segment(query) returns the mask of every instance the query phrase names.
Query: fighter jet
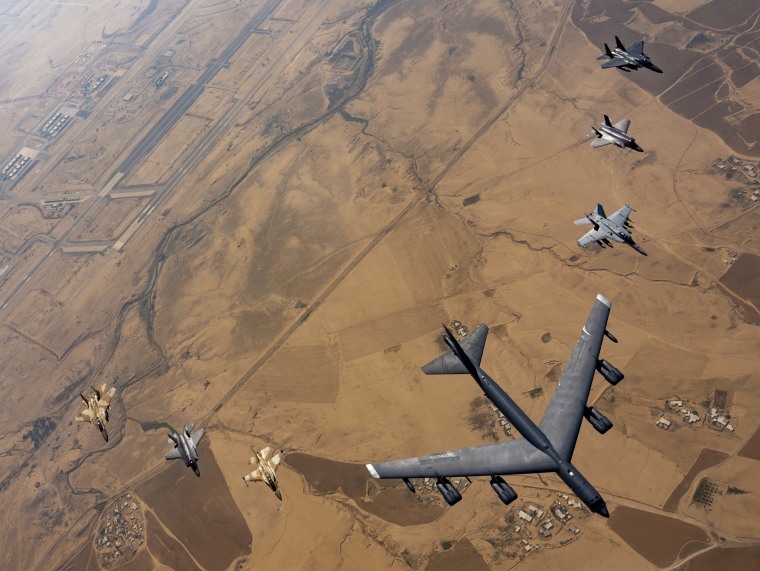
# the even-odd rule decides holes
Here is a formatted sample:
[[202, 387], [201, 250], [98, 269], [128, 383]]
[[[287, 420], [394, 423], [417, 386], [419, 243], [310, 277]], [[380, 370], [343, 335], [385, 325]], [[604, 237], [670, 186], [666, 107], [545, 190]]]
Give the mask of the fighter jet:
[[82, 422], [89, 422], [96, 425], [100, 431], [105, 441], [108, 442], [108, 436], [106, 424], [109, 419], [108, 408], [117, 388], [113, 387], [106, 392], [106, 384], [103, 384], [99, 390], [92, 387], [94, 394], [87, 398], [80, 392], [80, 396], [87, 407], [75, 420]]
[[612, 50], [604, 43], [605, 53], [598, 57], [598, 60], [606, 59], [610, 60], [601, 65], [602, 68], [611, 68], [616, 67], [626, 72], [644, 67], [649, 69], [658, 73], [663, 73], [663, 71], [652, 63], [648, 55], [643, 52], [644, 41], [642, 40], [634, 44], [630, 48], [626, 49], [618, 37], [615, 35], [616, 45], [616, 49]]
[[602, 497], [571, 462], [582, 419], [586, 418], [599, 433], [605, 434], [613, 425], [597, 408], [588, 406], [587, 401], [595, 371], [599, 371], [610, 384], [617, 385], [625, 376], [607, 361], [598, 359], [604, 335], [616, 343], [615, 337], [606, 330], [611, 305], [609, 300], [599, 294], [542, 419], [538, 426], [480, 366], [488, 330], [485, 324], [480, 325], [460, 344], [444, 325], [443, 339], [451, 349], [421, 368], [427, 374], [470, 374], [489, 399], [519, 432], [522, 438], [506, 442], [443, 452], [432, 455], [366, 465], [373, 478], [402, 478], [411, 492], [416, 490], [409, 478], [434, 478], [438, 490], [449, 505], [455, 504], [463, 498], [449, 477], [490, 476], [490, 485], [501, 501], [508, 505], [517, 498], [517, 493], [503, 480], [502, 475], [554, 472], [592, 512], [609, 518], [609, 512]]
[[603, 247], [612, 247], [610, 240], [628, 245], [644, 256], [648, 255], [641, 246], [635, 243], [631, 236], [630, 230], [633, 226], [628, 219], [631, 212], [636, 211], [627, 204], [615, 212], [608, 219], [601, 204], [597, 204], [596, 210], [585, 217], [575, 221], [575, 225], [593, 225], [594, 229], [589, 231], [578, 240], [579, 245], [585, 247], [592, 243], [597, 242]]
[[166, 460], [181, 459], [187, 467], [191, 467], [198, 478], [200, 473], [197, 463], [199, 459], [197, 452], [197, 447], [205, 432], [203, 427], [191, 433], [194, 424], [189, 424], [184, 426], [183, 432], [179, 434], [178, 433], [170, 434], [168, 439], [169, 443], [174, 445], [174, 448], [165, 455]]
[[631, 121], [626, 118], [613, 126], [608, 116], [604, 114], [604, 122], [598, 130], [593, 125], [587, 136], [590, 137], [596, 137], [596, 140], [592, 142], [591, 146], [595, 148], [605, 146], [610, 144], [614, 144], [622, 148], [630, 148], [638, 152], [643, 152], [643, 150], [635, 141], [635, 139], [627, 134]]
[[249, 482], [261, 481], [265, 482], [279, 500], [282, 500], [282, 496], [278, 486], [276, 472], [283, 459], [287, 459], [282, 448], [279, 453], [270, 458], [271, 452], [271, 448], [266, 446], [260, 453], [253, 450], [254, 454], [250, 459], [249, 464], [254, 465], [255, 469], [249, 474], [241, 477], [247, 487]]

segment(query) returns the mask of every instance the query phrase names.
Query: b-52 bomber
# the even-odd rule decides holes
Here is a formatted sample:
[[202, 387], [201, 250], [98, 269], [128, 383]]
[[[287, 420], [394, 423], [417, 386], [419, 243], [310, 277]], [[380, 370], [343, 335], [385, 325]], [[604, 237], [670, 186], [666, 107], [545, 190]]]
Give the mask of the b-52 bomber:
[[594, 225], [593, 229], [589, 231], [578, 240], [580, 246], [585, 247], [593, 243], [598, 243], [603, 247], [612, 247], [610, 240], [620, 243], [625, 243], [641, 254], [647, 256], [645, 250], [632, 239], [630, 231], [631, 225], [629, 219], [630, 213], [636, 211], [627, 204], [608, 217], [607, 217], [601, 204], [597, 204], [595, 211], [590, 213], [585, 217], [574, 221], [575, 225]]
[[112, 399], [117, 389], [113, 386], [110, 390], [106, 391], [106, 384], [103, 384], [99, 390], [92, 387], [94, 394], [87, 398], [80, 392], [80, 396], [87, 407], [75, 420], [82, 422], [89, 422], [97, 426], [106, 442], [108, 442], [109, 437], [107, 432], [106, 425], [109, 419], [109, 415], [108, 410]]
[[174, 444], [174, 448], [165, 455], [165, 460], [182, 459], [186, 467], [191, 467], [196, 475], [200, 478], [200, 471], [197, 463], [199, 459], [197, 452], [197, 447], [205, 432], [204, 428], [200, 428], [192, 433], [193, 424], [184, 425], [184, 430], [180, 433], [169, 434], [168, 439], [170, 444]]
[[250, 482], [262, 481], [271, 489], [279, 500], [282, 500], [282, 496], [278, 486], [278, 482], [276, 472], [283, 459], [287, 458], [283, 450], [271, 457], [271, 447], [266, 447], [259, 452], [253, 451], [255, 455], [250, 458], [249, 464], [254, 465], [255, 469], [249, 474], [241, 477], [246, 485]]
[[373, 478], [402, 478], [412, 493], [416, 490], [409, 478], [435, 478], [438, 490], [450, 506], [463, 499], [460, 493], [450, 481], [450, 477], [490, 476], [490, 485], [501, 501], [508, 505], [517, 498], [517, 493], [503, 480], [502, 475], [552, 472], [557, 474], [592, 512], [609, 518], [606, 502], [571, 462], [582, 419], [586, 418], [599, 433], [604, 434], [612, 427], [611, 421], [595, 408], [586, 405], [595, 371], [599, 371], [610, 384], [617, 385], [625, 376], [607, 361], [598, 359], [604, 336], [617, 343], [617, 339], [606, 329], [611, 306], [610, 301], [600, 294], [594, 304], [553, 396], [540, 422], [537, 426], [499, 385], [484, 372], [480, 366], [488, 330], [486, 324], [481, 324], [460, 343], [444, 325], [443, 337], [450, 350], [424, 366], [422, 370], [427, 374], [470, 374], [491, 401], [521, 434], [522, 438], [506, 442], [443, 452], [432, 455], [366, 465]]
[[632, 121], [625, 119], [614, 125], [611, 122], [608, 116], [604, 114], [604, 122], [598, 129], [592, 126], [591, 131], [586, 135], [589, 137], [596, 137], [596, 140], [592, 142], [591, 147], [596, 148], [612, 144], [622, 148], [630, 148], [638, 152], [643, 152], [643, 150], [627, 132]]
[[612, 51], [605, 42], [605, 53], [597, 58], [598, 60], [609, 59], [601, 65], [601, 68], [617, 68], [623, 71], [628, 72], [644, 67], [658, 73], [663, 73], [663, 71], [651, 62], [650, 57], [643, 52], [644, 40], [637, 42], [627, 49], [616, 35], [615, 37], [616, 48]]

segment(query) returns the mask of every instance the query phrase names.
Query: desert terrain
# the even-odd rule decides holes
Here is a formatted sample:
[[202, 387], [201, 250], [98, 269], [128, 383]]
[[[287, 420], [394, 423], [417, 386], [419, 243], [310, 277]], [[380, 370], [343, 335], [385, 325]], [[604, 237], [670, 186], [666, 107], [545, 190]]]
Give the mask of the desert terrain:
[[[195, 0], [58, 3], [0, 1], [0, 110], [2, 179], [0, 183], [0, 379], [5, 404], [0, 411], [0, 511], [13, 520], [0, 535], [2, 569], [430, 569], [713, 569], [719, 560], [733, 569], [756, 569], [760, 560], [760, 371], [760, 10], [750, 1], [451, 0]], [[612, 300], [609, 328], [620, 343], [605, 342], [601, 354], [627, 375], [614, 387], [597, 375], [589, 400], [615, 424], [603, 437], [584, 422], [572, 461], [604, 496], [612, 517], [592, 516], [551, 473], [508, 477], [519, 499], [505, 507], [482, 478], [456, 479], [464, 500], [452, 508], [423, 480], [413, 496], [399, 480], [372, 480], [363, 464], [513, 439], [470, 378], [424, 376], [419, 368], [443, 351], [440, 323], [491, 327], [482, 366], [537, 423], [555, 388], [597, 292]], [[632, 204], [635, 237], [649, 256], [626, 247], [581, 249], [576, 242], [585, 229], [572, 225], [601, 202], [608, 212]], [[628, 45], [638, 40], [663, 72], [602, 70], [596, 58], [616, 34]], [[252, 447], [282, 447], [289, 456], [279, 471], [282, 503], [264, 485], [243, 486]], [[166, 462], [167, 431], [190, 422], [207, 430], [199, 451], [200, 479], [179, 462]], [[73, 420], [82, 409], [78, 394], [103, 383], [117, 387], [105, 442], [94, 427]], [[603, 116], [629, 120], [642, 154], [610, 146], [592, 150], [585, 135]]]

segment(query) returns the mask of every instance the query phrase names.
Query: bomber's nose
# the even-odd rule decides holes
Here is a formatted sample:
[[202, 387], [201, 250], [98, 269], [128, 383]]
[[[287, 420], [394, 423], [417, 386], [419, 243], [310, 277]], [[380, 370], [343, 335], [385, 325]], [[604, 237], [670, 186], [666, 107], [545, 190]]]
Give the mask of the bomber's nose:
[[606, 505], [603, 501], [598, 511], [599, 515], [600, 515], [606, 518], [609, 518], [609, 513]]

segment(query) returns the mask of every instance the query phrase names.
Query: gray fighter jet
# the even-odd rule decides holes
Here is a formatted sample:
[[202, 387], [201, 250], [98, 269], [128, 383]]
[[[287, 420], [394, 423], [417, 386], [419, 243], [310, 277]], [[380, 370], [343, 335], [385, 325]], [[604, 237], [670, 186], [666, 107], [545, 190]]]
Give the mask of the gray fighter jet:
[[174, 445], [174, 448], [165, 455], [166, 460], [181, 459], [187, 467], [191, 467], [196, 475], [200, 477], [200, 471], [197, 464], [199, 458], [197, 452], [197, 447], [205, 432], [203, 427], [191, 433], [194, 424], [189, 424], [184, 426], [183, 433], [169, 434], [169, 443]]
[[630, 148], [638, 152], [643, 152], [643, 149], [636, 143], [634, 138], [627, 134], [631, 121], [626, 118], [613, 126], [608, 116], [604, 114], [604, 121], [598, 130], [593, 125], [587, 136], [590, 137], [596, 137], [596, 140], [592, 142], [591, 146], [595, 148], [613, 144], [622, 148]]
[[611, 303], [599, 294], [541, 422], [537, 426], [499, 385], [484, 372], [480, 366], [488, 330], [487, 325], [481, 324], [460, 344], [444, 325], [444, 340], [451, 349], [422, 368], [426, 374], [470, 374], [485, 394], [521, 434], [522, 438], [506, 442], [443, 452], [427, 456], [366, 465], [373, 478], [402, 478], [411, 492], [416, 492], [409, 478], [435, 478], [438, 490], [450, 506], [461, 500], [461, 494], [450, 481], [450, 477], [490, 476], [490, 485], [501, 501], [508, 505], [517, 498], [517, 493], [503, 480], [502, 475], [552, 472], [557, 474], [592, 512], [609, 517], [605, 502], [597, 491], [571, 463], [582, 419], [586, 418], [599, 433], [604, 434], [613, 425], [599, 410], [586, 405], [595, 371], [599, 371], [609, 383], [615, 385], [623, 379], [623, 374], [608, 362], [599, 358], [603, 337], [618, 341], [606, 329]]
[[585, 247], [593, 243], [598, 243], [603, 247], [612, 247], [610, 240], [620, 243], [624, 243], [630, 246], [642, 255], [647, 256], [647, 254], [641, 246], [635, 243], [631, 236], [630, 230], [633, 226], [628, 219], [631, 212], [636, 211], [627, 204], [608, 217], [607, 217], [601, 204], [597, 204], [596, 210], [585, 217], [575, 221], [575, 225], [593, 225], [594, 229], [589, 231], [578, 240], [579, 245]]
[[643, 52], [644, 41], [642, 40], [632, 45], [630, 48], [626, 49], [623, 44], [617, 36], [615, 36], [616, 48], [612, 51], [605, 42], [605, 53], [597, 58], [598, 60], [607, 59], [609, 60], [601, 65], [602, 68], [611, 68], [615, 67], [623, 71], [628, 72], [644, 67], [649, 69], [658, 73], [663, 73], [663, 71], [651, 62], [650, 57]]

